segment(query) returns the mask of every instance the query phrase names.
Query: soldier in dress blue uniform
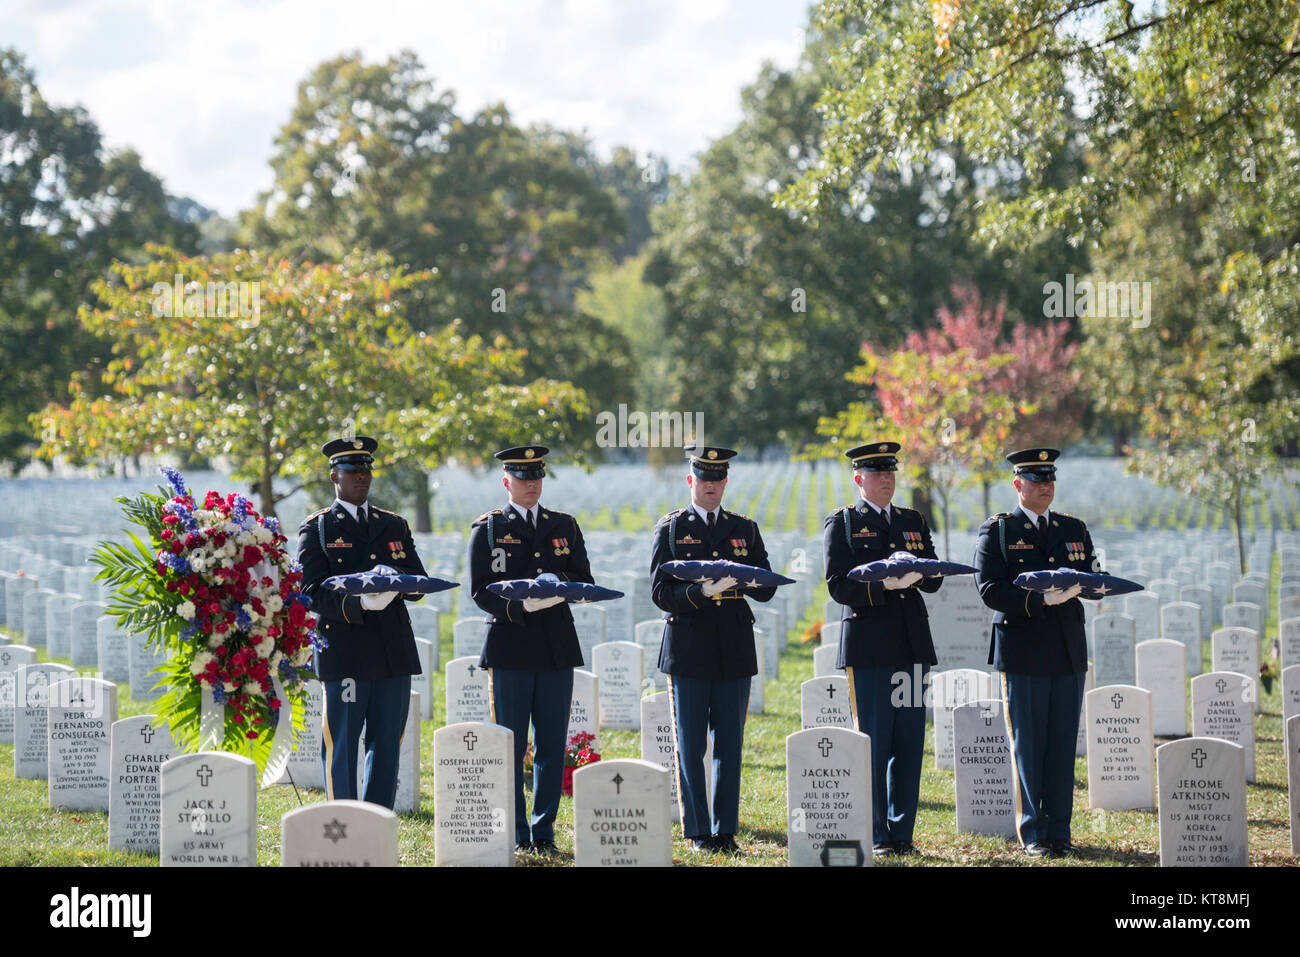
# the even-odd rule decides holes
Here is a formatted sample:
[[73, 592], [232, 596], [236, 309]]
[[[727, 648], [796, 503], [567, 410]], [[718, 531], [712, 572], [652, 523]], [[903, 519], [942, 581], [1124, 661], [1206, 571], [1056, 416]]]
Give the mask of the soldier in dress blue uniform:
[[[844, 606], [837, 667], [846, 670], [855, 729], [870, 736], [873, 760], [873, 855], [912, 854], [914, 824], [918, 804], [925, 729], [924, 686], [931, 667], [937, 663], [922, 592], [934, 593], [941, 587], [942, 577], [923, 577], [916, 572], [871, 583], [853, 581], [845, 576], [853, 567], [904, 551], [923, 558], [936, 558], [928, 525], [918, 510], [892, 505], [900, 443], [878, 442], [847, 450], [859, 492], [858, 502], [832, 511], [824, 523], [825, 576], [831, 597]], [[901, 680], [902, 707], [896, 702]]]
[[[522, 445], [494, 453], [504, 466], [503, 485], [508, 494], [508, 505], [481, 515], [472, 525], [468, 548], [472, 598], [487, 616], [486, 634], [479, 665], [489, 671], [492, 722], [510, 728], [514, 734], [516, 843], [518, 849], [555, 854], [554, 823], [560, 804], [574, 668], [584, 665], [571, 611], [563, 598], [509, 600], [491, 593], [486, 586], [497, 581], [535, 578], [547, 571], [564, 580], [592, 583], [593, 579], [581, 531], [574, 516], [539, 505], [548, 448]], [[532, 816], [528, 814], [522, 769], [531, 721], [535, 734]]]
[[[365, 727], [365, 778], [361, 799], [390, 808], [395, 803], [400, 744], [408, 717], [411, 676], [421, 671], [405, 601], [394, 601], [398, 592], [349, 596], [320, 585], [329, 576], [367, 571], [382, 564], [406, 574], [425, 575], [406, 521], [397, 514], [371, 505], [368, 500], [377, 441], [367, 436], [332, 440], [323, 447], [337, 495], [333, 504], [310, 515], [299, 528], [299, 560], [303, 568], [304, 588], [319, 619], [318, 629], [327, 646], [316, 655], [316, 671], [323, 684], [325, 697], [322, 747], [327, 797], [331, 800], [357, 798], [358, 739]], [[405, 594], [402, 599], [417, 602], [423, 595]]]
[[[768, 602], [776, 587], [752, 587], [731, 577], [708, 583], [681, 581], [659, 569], [666, 561], [727, 559], [765, 569], [771, 569], [757, 524], [749, 518], [722, 510], [720, 505], [734, 449], [688, 446], [691, 504], [662, 517], [655, 528], [651, 560], [652, 600], [667, 614], [659, 667], [667, 676], [677, 760], [678, 788], [683, 834], [694, 850], [740, 853], [736, 842], [744, 726], [752, 678], [757, 672], [752, 613], [745, 596]], [[709, 735], [713, 742], [713, 816], [710, 820], [704, 758]]]
[[1099, 571], [1088, 530], [1082, 520], [1050, 509], [1055, 487], [1057, 448], [1030, 448], [1008, 454], [1020, 506], [1014, 511], [993, 516], [980, 527], [975, 558], [976, 580], [983, 602], [994, 610], [989, 663], [1002, 674], [1002, 693], [1017, 787], [1014, 792], [1019, 839], [1029, 856], [1064, 856], [1074, 853], [1070, 834], [1077, 727], [1084, 690], [1087, 661], [1084, 611], [1077, 586], [1055, 593], [1032, 592], [1012, 583], [1023, 572], [1063, 568]]

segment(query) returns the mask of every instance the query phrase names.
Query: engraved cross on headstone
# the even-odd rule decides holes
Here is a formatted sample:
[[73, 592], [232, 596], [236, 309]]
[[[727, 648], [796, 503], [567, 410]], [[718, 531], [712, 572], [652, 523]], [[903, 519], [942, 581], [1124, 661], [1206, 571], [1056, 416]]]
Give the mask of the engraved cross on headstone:
[[147, 724], [140, 728], [140, 734], [146, 744], [150, 744], [155, 730], [152, 725]]
[[471, 731], [468, 731], [462, 738], [466, 746], [466, 750], [472, 752], [477, 739], [476, 735]]
[[1226, 690], [1227, 684], [1224, 679], [1220, 678], [1217, 681], [1215, 686], [1218, 693], [1222, 694]]
[[7, 666], [12, 659], [10, 653], [6, 651], [0, 654], [0, 664]]
[[616, 794], [621, 794], [621, 785], [624, 779], [620, 776], [622, 775], [616, 773], [616, 774], [612, 781], [616, 786]]
[[834, 683], [828, 683], [827, 689], [828, 698], [833, 700], [835, 689]]
[[986, 727], [991, 727], [995, 715], [991, 709], [985, 708], [981, 713]]
[[200, 780], [202, 787], [207, 787], [213, 772], [205, 763], [196, 771], [196, 775]]
[[818, 743], [817, 745], [821, 752], [823, 758], [829, 757], [830, 752], [833, 746], [832, 742], [827, 737], [823, 737]]
[[1117, 710], [1121, 707], [1124, 701], [1124, 697], [1120, 692], [1116, 692], [1111, 699], [1114, 708]]
[[968, 682], [965, 676], [960, 676], [954, 683], [953, 689], [955, 697], [958, 701], [965, 702], [968, 689]]
[[472, 678], [474, 673], [476, 669], [475, 665], [471, 664], [468, 668], [468, 675]]
[[1202, 748], [1198, 747], [1191, 755], [1195, 764], [1198, 769], [1202, 767], [1208, 755], [1204, 752]]

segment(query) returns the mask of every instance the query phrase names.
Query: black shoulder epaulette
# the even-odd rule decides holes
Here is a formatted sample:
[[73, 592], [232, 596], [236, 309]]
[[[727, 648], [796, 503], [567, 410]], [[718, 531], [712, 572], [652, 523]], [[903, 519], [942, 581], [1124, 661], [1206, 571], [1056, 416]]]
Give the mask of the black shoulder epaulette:
[[1057, 511], [1052, 514], [1057, 517], [1069, 519], [1084, 524], [1083, 520], [1067, 513]]
[[490, 516], [503, 514], [503, 509], [497, 508], [482, 514], [476, 518], [472, 524], [477, 524], [489, 518]]
[[394, 512], [390, 510], [376, 506], [371, 506], [371, 511], [384, 514], [392, 515], [396, 517], [400, 517]]
[[741, 520], [753, 522], [749, 517], [740, 513], [732, 511], [728, 513], [731, 517], [741, 519]]
[[308, 524], [322, 514], [329, 512], [331, 506], [326, 506], [307, 516], [300, 524], [300, 529]]

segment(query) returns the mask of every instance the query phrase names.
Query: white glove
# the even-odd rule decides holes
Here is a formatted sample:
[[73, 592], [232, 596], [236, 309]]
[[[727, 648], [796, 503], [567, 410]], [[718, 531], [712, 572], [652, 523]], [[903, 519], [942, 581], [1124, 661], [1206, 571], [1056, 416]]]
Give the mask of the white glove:
[[1063, 603], [1078, 596], [1081, 592], [1081, 586], [1077, 584], [1057, 593], [1044, 593], [1044, 605], [1055, 605]]
[[888, 577], [883, 580], [884, 587], [888, 590], [898, 590], [910, 587], [920, 580], [924, 576], [919, 572], [909, 572], [900, 577]]
[[724, 591], [734, 588], [737, 583], [737, 579], [731, 576], [727, 576], [716, 581], [702, 584], [702, 589], [705, 596], [712, 598]]
[[525, 611], [531, 613], [536, 612], [562, 603], [566, 600], [561, 596], [555, 596], [548, 598], [525, 598], [521, 600]]
[[375, 611], [383, 610], [399, 593], [395, 591], [385, 591], [387, 592], [364, 594], [360, 596], [363, 609]]

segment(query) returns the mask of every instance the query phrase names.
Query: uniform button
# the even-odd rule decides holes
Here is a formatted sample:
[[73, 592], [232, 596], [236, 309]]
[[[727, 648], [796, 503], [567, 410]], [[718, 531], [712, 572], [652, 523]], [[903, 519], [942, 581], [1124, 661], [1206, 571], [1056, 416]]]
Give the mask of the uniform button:
[[343, 560], [341, 558], [336, 560], [338, 564], [339, 563], [342, 563]]
[[540, 557], [540, 552], [535, 552], [534, 555], [534, 557]]
[[537, 570], [537, 571], [539, 574], [543, 572], [543, 569], [539, 567]]
[[896, 545], [896, 543], [891, 542], [890, 545], [891, 548], [895, 548], [899, 547]]
[[717, 551], [713, 551], [712, 554], [715, 557], [717, 557], [719, 553]]
[[1049, 562], [1054, 563], [1055, 561], [1054, 557], [1049, 557]]
[[369, 558], [373, 560], [376, 559], [376, 555], [375, 554], [371, 554]]

